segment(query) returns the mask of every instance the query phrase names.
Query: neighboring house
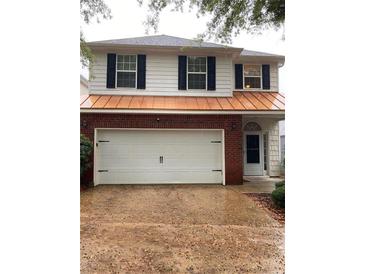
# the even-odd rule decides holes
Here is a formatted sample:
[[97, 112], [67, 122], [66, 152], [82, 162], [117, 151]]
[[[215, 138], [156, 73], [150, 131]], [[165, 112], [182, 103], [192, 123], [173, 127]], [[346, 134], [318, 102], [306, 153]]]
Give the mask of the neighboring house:
[[94, 184], [147, 184], [184, 183], [221, 184], [225, 185], [242, 184], [243, 176], [280, 175], [279, 129], [278, 121], [285, 118], [284, 96], [279, 93], [278, 78], [279, 69], [284, 63], [284, 56], [246, 50], [238, 48], [163, 35], [92, 42], [87, 43], [95, 56], [95, 63], [92, 68], [93, 79], [89, 83], [89, 95], [82, 96], [80, 105], [81, 119], [81, 132], [90, 138], [94, 143], [94, 160], [91, 174]]
[[85, 95], [89, 94], [88, 84], [88, 80], [82, 75], [80, 73], [80, 95]]

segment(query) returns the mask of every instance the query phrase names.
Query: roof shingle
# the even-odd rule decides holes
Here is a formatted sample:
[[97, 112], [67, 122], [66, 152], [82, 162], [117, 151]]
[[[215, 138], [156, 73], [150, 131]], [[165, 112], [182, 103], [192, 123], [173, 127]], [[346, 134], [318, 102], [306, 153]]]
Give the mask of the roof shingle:
[[273, 57], [284, 58], [284, 56], [280, 55], [273, 54], [264, 52], [255, 51], [243, 49], [240, 55], [243, 56], [261, 57]]

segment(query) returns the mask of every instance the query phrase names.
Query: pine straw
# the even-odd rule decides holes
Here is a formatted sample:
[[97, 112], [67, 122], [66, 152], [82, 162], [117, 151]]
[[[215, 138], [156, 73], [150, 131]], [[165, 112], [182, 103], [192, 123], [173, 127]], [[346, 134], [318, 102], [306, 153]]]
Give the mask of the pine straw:
[[282, 208], [278, 208], [273, 202], [270, 193], [245, 193], [245, 196], [246, 195], [252, 199], [259, 207], [265, 209], [272, 217], [273, 218], [282, 224], [285, 224], [285, 209]]

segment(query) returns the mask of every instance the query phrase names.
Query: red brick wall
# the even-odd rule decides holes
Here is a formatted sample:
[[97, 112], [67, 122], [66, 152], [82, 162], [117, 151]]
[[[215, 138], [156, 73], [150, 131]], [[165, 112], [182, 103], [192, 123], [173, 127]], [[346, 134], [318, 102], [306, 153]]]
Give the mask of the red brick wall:
[[[153, 114], [105, 114], [83, 113], [81, 116], [81, 132], [93, 141], [95, 128], [177, 128], [196, 129], [200, 128], [205, 129], [225, 129], [225, 159], [226, 185], [242, 184], [243, 169], [242, 144], [242, 120], [240, 115], [173, 115], [165, 114], [161, 115]], [[92, 171], [90, 171], [88, 177], [92, 182]]]

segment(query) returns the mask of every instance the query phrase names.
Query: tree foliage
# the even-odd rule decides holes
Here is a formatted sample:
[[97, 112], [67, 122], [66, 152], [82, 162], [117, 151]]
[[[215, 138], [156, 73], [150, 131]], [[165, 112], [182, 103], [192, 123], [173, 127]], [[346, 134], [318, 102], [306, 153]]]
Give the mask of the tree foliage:
[[[88, 25], [94, 18], [98, 24], [101, 19], [111, 19], [111, 11], [109, 7], [105, 3], [103, 0], [80, 0], [80, 15], [82, 20]], [[90, 49], [86, 44], [84, 36], [82, 30], [80, 30], [80, 62], [84, 67], [93, 63], [94, 59]]]
[[91, 163], [90, 159], [91, 153], [93, 149], [93, 146], [91, 142], [88, 138], [81, 134], [80, 137], [80, 176], [82, 176], [85, 172], [87, 170], [91, 167]]
[[137, 0], [141, 6], [146, 1], [148, 4], [149, 13], [145, 22], [147, 29], [153, 28], [156, 33], [157, 31], [161, 12], [168, 7], [172, 7], [172, 10], [183, 12], [187, 4], [190, 10], [195, 7], [197, 10], [197, 17], [209, 14], [213, 17], [208, 21], [206, 31], [198, 36], [201, 38], [214, 38], [219, 41], [229, 43], [232, 41], [232, 35], [236, 36], [243, 30], [252, 33], [258, 32], [265, 29], [272, 28], [276, 29], [283, 25], [285, 21], [285, 0]]

